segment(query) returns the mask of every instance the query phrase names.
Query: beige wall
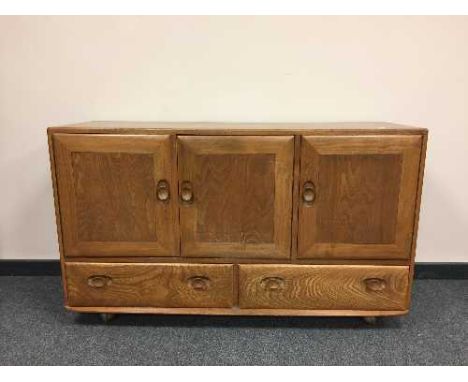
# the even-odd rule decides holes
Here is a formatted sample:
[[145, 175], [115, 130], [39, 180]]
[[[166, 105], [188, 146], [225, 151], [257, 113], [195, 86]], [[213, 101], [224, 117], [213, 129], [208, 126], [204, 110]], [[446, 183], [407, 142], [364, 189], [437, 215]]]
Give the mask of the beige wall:
[[0, 17], [0, 107], [1, 171], [0, 192], [1, 214], [0, 259], [18, 258], [37, 259], [58, 257], [45, 127], [50, 125], [90, 120], [293, 121], [331, 121], [382, 120], [423, 126], [430, 129], [430, 136], [417, 257], [417, 261], [468, 261], [468, 17]]

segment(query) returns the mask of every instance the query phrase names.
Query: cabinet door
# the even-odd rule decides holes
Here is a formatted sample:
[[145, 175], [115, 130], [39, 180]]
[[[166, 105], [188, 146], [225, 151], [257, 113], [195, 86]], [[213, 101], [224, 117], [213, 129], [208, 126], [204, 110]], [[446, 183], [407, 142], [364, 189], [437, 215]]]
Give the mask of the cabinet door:
[[179, 188], [180, 198], [181, 250], [182, 256], [215, 257], [286, 258], [290, 256], [292, 207], [293, 137], [288, 136], [263, 137], [255, 136], [230, 136], [226, 137], [212, 136], [179, 136], [178, 141], [178, 154]]
[[176, 217], [173, 191], [176, 184], [170, 164], [176, 160], [171, 157], [173, 143], [169, 136], [58, 134], [54, 134], [54, 143], [64, 250], [66, 256], [173, 256], [177, 254], [177, 245], [174, 232]]
[[381, 259], [408, 258], [410, 254], [415, 206], [421, 145], [420, 136], [337, 136], [333, 137], [315, 136], [303, 137], [301, 144], [301, 195], [299, 211], [299, 225], [298, 258], [341, 258], [345, 259], [372, 258]]

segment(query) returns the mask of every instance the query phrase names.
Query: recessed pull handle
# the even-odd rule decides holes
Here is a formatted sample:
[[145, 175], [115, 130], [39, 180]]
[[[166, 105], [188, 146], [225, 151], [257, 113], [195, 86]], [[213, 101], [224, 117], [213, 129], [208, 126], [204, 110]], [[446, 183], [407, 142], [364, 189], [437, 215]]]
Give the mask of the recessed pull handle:
[[93, 275], [88, 278], [88, 285], [94, 288], [102, 288], [107, 286], [111, 284], [112, 280], [112, 278], [108, 276], [102, 275]]
[[191, 182], [187, 181], [183, 181], [181, 185], [180, 197], [182, 202], [186, 204], [189, 204], [193, 202], [193, 191]]
[[168, 182], [165, 180], [160, 180], [157, 185], [157, 196], [158, 200], [162, 201], [166, 201], [170, 199], [170, 195], [169, 186]]
[[204, 276], [193, 276], [188, 279], [188, 283], [191, 288], [197, 291], [205, 291], [209, 289], [211, 285], [211, 281], [208, 277]]
[[308, 206], [312, 205], [316, 198], [316, 192], [314, 183], [311, 181], [306, 181], [304, 184], [303, 188], [302, 197], [304, 204]]
[[267, 291], [274, 292], [283, 290], [285, 286], [285, 281], [283, 278], [279, 277], [266, 277], [261, 280], [260, 285]]
[[386, 288], [386, 282], [384, 279], [380, 278], [368, 278], [364, 280], [365, 286], [366, 284], [366, 289], [370, 291], [380, 291]]

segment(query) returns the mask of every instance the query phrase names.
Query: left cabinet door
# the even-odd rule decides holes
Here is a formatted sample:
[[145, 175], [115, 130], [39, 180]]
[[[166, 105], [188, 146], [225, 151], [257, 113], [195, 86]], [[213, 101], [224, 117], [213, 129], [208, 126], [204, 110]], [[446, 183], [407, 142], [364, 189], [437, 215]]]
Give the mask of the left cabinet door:
[[177, 206], [175, 202], [176, 192], [173, 167], [174, 139], [167, 135], [138, 135], [54, 134], [53, 138], [64, 251], [65, 256], [178, 256], [178, 242], [175, 231], [176, 227]]

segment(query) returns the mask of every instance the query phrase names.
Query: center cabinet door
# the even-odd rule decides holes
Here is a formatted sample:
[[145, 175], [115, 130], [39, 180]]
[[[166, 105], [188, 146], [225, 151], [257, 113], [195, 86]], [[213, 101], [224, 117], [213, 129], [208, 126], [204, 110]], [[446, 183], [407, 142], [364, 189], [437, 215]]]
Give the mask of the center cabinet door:
[[379, 259], [399, 259], [410, 258], [421, 145], [421, 137], [406, 135], [385, 136], [306, 136], [301, 139], [301, 198], [299, 206], [299, 239], [298, 258]]
[[291, 238], [293, 162], [294, 150], [294, 138], [290, 136], [178, 136], [178, 159], [181, 237], [181, 255], [196, 257], [290, 258]]
[[54, 134], [54, 149], [64, 249], [65, 256], [174, 256], [178, 254], [178, 241], [176, 235], [177, 182], [175, 175], [175, 140], [167, 135], [115, 135], [85, 134]]

